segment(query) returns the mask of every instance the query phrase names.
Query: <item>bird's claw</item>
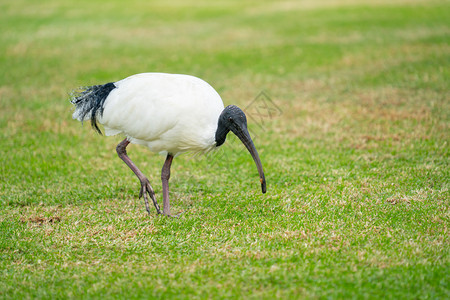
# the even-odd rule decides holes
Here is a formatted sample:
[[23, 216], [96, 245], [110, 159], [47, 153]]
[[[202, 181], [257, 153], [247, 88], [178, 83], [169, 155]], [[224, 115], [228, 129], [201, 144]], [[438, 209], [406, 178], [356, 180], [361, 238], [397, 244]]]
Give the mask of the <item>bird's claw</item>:
[[168, 214], [166, 215], [162, 213], [161, 215], [167, 217], [171, 218], [175, 218], [178, 219], [179, 218], [181, 214], [171, 215], [173, 214]]
[[151, 214], [150, 208], [149, 206], [148, 195], [151, 198], [156, 209], [157, 213], [157, 215], [162, 215], [173, 218], [179, 218], [181, 214], [183, 214], [185, 211], [179, 213], [175, 215], [168, 214], [164, 214], [161, 210], [156, 200], [154, 191], [149, 182], [148, 179], [145, 179], [141, 181], [141, 186], [139, 194], [139, 198], [145, 197], [144, 198], [146, 209], [149, 215]]
[[[185, 211], [183, 211], [175, 215], [172, 215], [170, 214], [164, 216], [172, 218], [176, 218], [178, 219], [181, 215], [185, 213]], [[163, 213], [162, 215], [164, 215]]]
[[150, 208], [149, 206], [148, 195], [150, 196], [157, 211], [157, 214], [162, 214], [162, 213], [158, 204], [155, 197], [155, 194], [148, 180], [144, 180], [141, 184], [141, 190], [140, 188], [139, 198], [145, 197], [144, 198], [146, 209], [149, 215], [151, 214]]

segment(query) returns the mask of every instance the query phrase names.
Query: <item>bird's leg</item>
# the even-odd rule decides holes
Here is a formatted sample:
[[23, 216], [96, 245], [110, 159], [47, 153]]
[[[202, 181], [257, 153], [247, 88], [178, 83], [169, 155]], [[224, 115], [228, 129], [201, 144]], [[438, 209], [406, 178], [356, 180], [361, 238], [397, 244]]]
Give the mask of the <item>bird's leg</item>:
[[170, 216], [170, 211], [169, 192], [169, 188], [170, 168], [172, 163], [173, 157], [170, 153], [167, 156], [161, 172], [162, 185], [163, 189], [163, 214], [167, 216]]
[[143, 195], [144, 198], [146, 209], [149, 214], [151, 213], [150, 211], [147, 193], [151, 198], [156, 209], [158, 214], [162, 214], [160, 208], [156, 200], [154, 191], [150, 184], [149, 180], [145, 176], [137, 167], [127, 155], [126, 148], [130, 142], [126, 138], [116, 146], [116, 150], [119, 156], [135, 174], [138, 178], [140, 180], [141, 186], [139, 197], [140, 199]]

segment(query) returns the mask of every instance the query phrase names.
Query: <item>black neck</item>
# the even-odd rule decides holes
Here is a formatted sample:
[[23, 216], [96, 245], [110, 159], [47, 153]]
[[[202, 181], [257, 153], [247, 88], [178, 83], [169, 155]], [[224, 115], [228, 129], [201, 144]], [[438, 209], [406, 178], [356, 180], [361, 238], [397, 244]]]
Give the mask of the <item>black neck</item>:
[[227, 128], [223, 122], [221, 122], [221, 119], [219, 119], [218, 126], [217, 130], [215, 134], [216, 147], [218, 147], [222, 145], [225, 142], [226, 138], [227, 135], [230, 130]]

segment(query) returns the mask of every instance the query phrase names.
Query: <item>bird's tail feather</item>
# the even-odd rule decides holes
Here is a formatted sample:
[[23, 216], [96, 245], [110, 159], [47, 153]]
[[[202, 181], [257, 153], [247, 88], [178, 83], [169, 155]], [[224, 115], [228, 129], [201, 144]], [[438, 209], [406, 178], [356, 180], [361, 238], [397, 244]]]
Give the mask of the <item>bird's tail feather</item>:
[[96, 85], [92, 86], [82, 87], [78, 90], [72, 91], [70, 102], [75, 105], [75, 110], [73, 114], [73, 118], [78, 120], [82, 122], [90, 118], [92, 127], [100, 134], [102, 133], [98, 126], [97, 122], [97, 118], [98, 114], [102, 115], [104, 108], [104, 103], [109, 94], [116, 87], [113, 82], [102, 85]]

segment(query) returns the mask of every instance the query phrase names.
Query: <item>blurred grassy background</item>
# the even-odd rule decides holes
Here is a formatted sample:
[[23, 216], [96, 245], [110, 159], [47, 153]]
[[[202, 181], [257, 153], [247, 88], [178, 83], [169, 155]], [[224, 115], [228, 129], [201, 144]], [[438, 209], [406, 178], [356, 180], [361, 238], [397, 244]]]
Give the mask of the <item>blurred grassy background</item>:
[[[153, 297], [196, 298], [221, 297], [288, 298], [366, 298], [445, 298], [449, 296], [449, 175], [448, 166], [450, 29], [448, 1], [363, 1], [347, 0], [299, 1], [76, 1], [15, 1], [0, 1], [0, 173], [0, 241], [1, 269], [0, 296], [7, 298], [102, 297], [132, 298]], [[221, 95], [225, 103], [248, 107], [251, 130], [264, 165], [268, 182], [268, 194], [260, 195], [256, 170], [250, 157], [233, 137], [218, 153], [205, 157], [180, 156], [174, 163], [171, 181], [172, 202], [175, 211], [188, 210], [177, 220], [147, 216], [142, 201], [138, 200], [138, 181], [117, 157], [114, 149], [120, 138], [103, 138], [72, 120], [68, 94], [75, 87], [115, 81], [139, 72], [187, 73], [207, 80]], [[158, 194], [161, 190], [159, 174], [164, 158], [132, 145], [128, 152], [149, 179]], [[264, 102], [253, 100], [263, 91], [271, 98], [270, 107], [281, 109], [273, 115], [257, 116], [254, 109]]]

